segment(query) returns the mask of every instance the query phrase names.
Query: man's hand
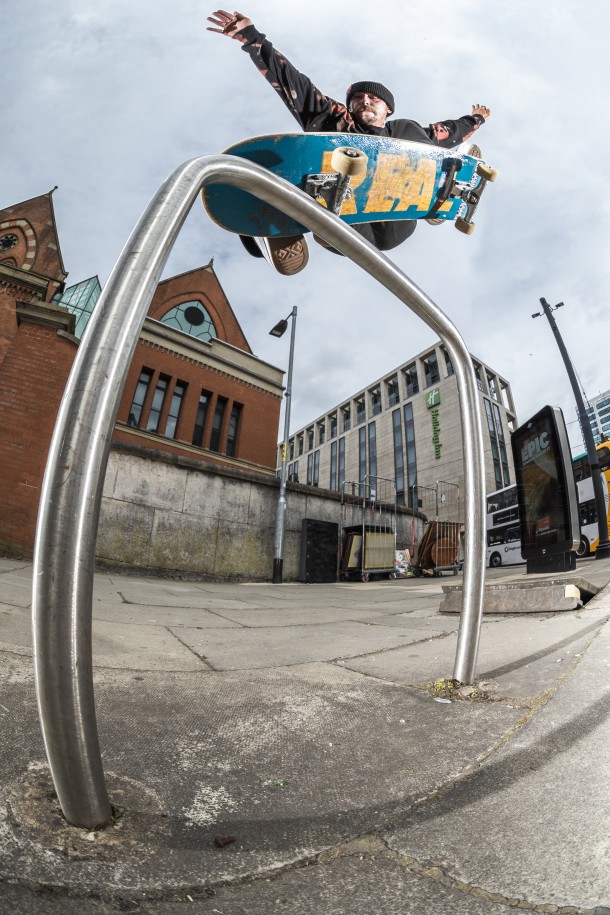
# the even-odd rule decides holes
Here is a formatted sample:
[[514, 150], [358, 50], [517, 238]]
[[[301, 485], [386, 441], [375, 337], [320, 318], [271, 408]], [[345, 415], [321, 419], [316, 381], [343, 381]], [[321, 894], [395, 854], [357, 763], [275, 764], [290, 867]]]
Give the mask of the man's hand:
[[472, 115], [480, 115], [486, 121], [490, 116], [491, 112], [489, 108], [482, 105], [476, 104], [472, 106]]
[[242, 13], [235, 11], [232, 13], [222, 10], [217, 10], [211, 16], [207, 17], [209, 22], [213, 23], [213, 27], [207, 27], [207, 30], [219, 33], [231, 38], [236, 38], [238, 32], [252, 24], [251, 20]]

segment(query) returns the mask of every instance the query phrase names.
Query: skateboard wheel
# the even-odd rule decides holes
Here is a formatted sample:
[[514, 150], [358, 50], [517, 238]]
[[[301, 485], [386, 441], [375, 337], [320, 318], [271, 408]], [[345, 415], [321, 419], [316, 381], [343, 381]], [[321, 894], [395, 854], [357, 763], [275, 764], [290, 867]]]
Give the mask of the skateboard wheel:
[[368, 156], [363, 152], [355, 148], [349, 147], [338, 147], [333, 151], [330, 164], [333, 170], [345, 176], [356, 176], [366, 172], [368, 163]]
[[490, 182], [495, 182], [498, 176], [498, 172], [490, 166], [480, 163], [477, 167], [476, 174]]
[[474, 223], [468, 222], [462, 217], [458, 217], [455, 222], [455, 226], [457, 230], [467, 235], [471, 235], [474, 231], [476, 227]]

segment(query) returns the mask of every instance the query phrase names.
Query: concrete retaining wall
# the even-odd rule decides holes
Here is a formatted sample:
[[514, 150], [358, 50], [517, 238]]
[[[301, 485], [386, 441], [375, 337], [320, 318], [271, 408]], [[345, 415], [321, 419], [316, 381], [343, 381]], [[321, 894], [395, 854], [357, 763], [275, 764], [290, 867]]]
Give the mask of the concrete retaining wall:
[[[96, 554], [100, 566], [198, 578], [268, 581], [272, 576], [278, 484], [277, 479], [203, 464], [199, 461], [159, 453], [136, 446], [115, 444], [111, 453], [105, 482]], [[284, 580], [299, 580], [301, 523], [304, 518], [341, 523], [341, 503], [337, 494], [290, 483], [287, 494], [286, 534], [284, 553]], [[411, 539], [412, 517], [409, 512], [398, 514], [397, 538], [399, 545], [407, 545]], [[415, 538], [419, 538], [423, 530], [422, 519], [415, 517]]]

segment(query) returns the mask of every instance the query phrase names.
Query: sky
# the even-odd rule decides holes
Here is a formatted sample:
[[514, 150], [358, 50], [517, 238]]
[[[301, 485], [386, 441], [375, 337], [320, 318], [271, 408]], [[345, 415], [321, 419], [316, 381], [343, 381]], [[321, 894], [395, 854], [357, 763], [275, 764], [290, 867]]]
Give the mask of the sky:
[[[355, 80], [381, 81], [393, 91], [397, 116], [425, 124], [469, 113], [473, 102], [490, 106], [493, 115], [476, 136], [485, 160], [500, 173], [482, 199], [473, 236], [422, 223], [408, 242], [389, 254], [397, 266], [435, 301], [456, 326], [471, 352], [510, 382], [520, 424], [548, 403], [563, 408], [574, 453], [583, 450], [573, 394], [547, 319], [532, 319], [541, 298], [566, 305], [555, 316], [587, 398], [610, 389], [610, 373], [604, 347], [609, 334], [610, 244], [610, 119], [608, 115], [610, 4], [605, 0], [559, 0], [552, 5], [535, 0], [448, 0], [368, 3], [310, 0], [306, 3], [251, 0], [241, 9], [293, 63], [329, 96], [343, 100], [346, 87]], [[244, 137], [299, 130], [299, 126], [236, 42], [206, 30], [206, 18], [216, 8], [196, 0], [95, 0], [32, 0], [27, 4], [0, 0], [0, 57], [5, 75], [1, 104], [0, 209], [58, 187], [53, 197], [62, 254], [70, 285], [97, 274], [103, 286], [134, 225], [165, 178], [186, 160], [220, 152]], [[291, 279], [245, 253], [237, 238], [213, 224], [196, 202], [169, 258], [165, 278], [214, 261], [214, 269], [256, 356], [286, 369], [290, 336], [269, 337], [270, 328], [298, 306], [290, 431], [297, 430], [434, 343], [437, 336], [414, 314], [349, 260], [337, 257], [311, 242], [309, 266]]]

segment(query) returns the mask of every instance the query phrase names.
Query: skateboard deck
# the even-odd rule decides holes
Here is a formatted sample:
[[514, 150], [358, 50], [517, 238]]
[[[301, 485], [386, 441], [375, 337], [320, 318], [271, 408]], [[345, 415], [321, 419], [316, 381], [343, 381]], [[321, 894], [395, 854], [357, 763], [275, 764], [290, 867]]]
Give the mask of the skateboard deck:
[[[456, 222], [456, 226], [468, 235], [474, 228], [472, 217], [486, 183], [495, 180], [496, 172], [478, 158], [426, 144], [369, 135], [337, 133], [295, 133], [263, 136], [242, 141], [226, 150], [225, 154], [242, 157], [259, 165], [303, 190], [323, 205], [337, 213], [348, 224], [394, 220], [430, 219]], [[299, 235], [309, 230], [279, 210], [240, 189], [213, 183], [202, 190], [202, 198], [205, 209], [213, 220], [223, 228], [241, 235], [266, 237]]]

